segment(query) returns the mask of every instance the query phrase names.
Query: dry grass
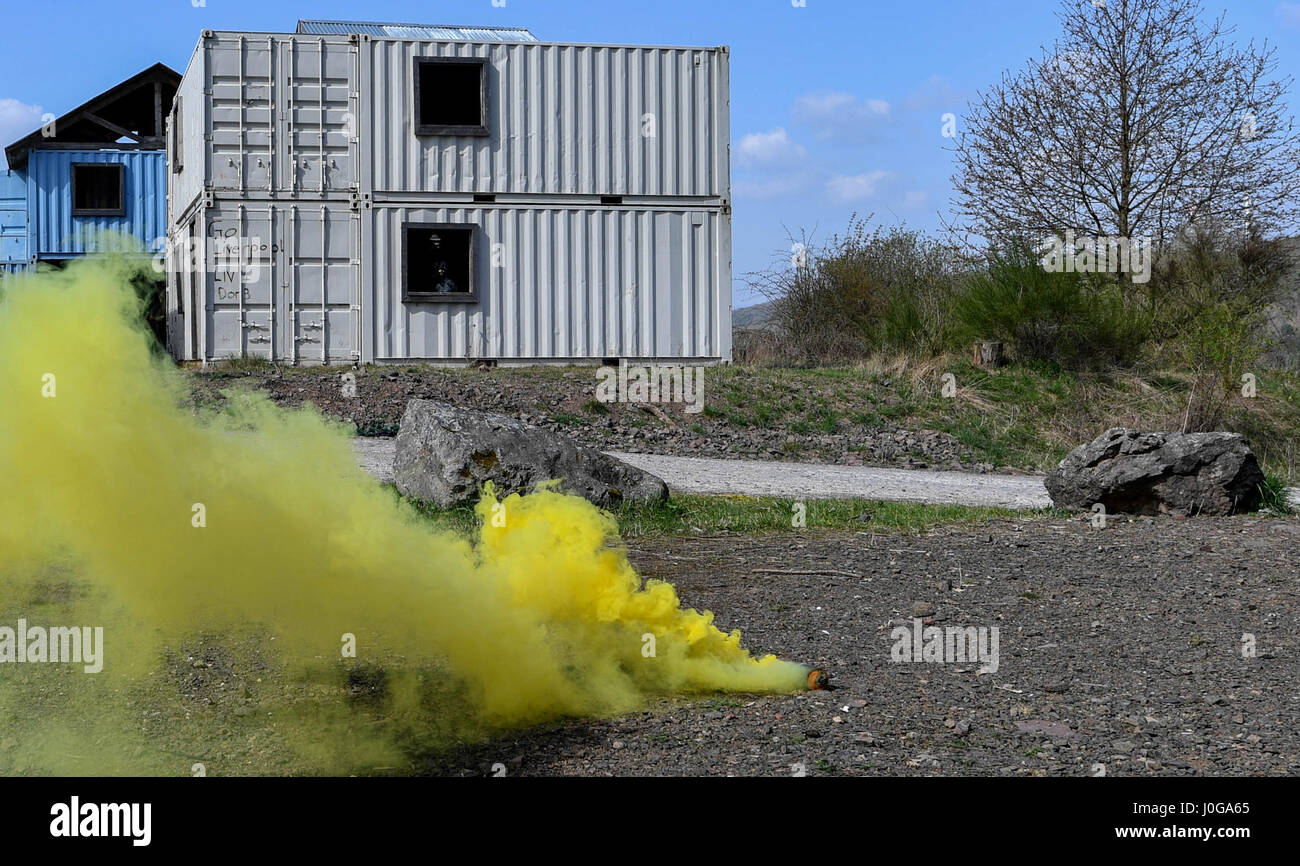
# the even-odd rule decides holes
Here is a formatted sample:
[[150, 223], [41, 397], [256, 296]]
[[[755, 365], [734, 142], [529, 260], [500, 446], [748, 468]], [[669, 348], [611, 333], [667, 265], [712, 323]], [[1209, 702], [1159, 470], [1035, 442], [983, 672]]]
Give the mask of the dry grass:
[[[954, 435], [989, 463], [1046, 469], [1073, 448], [1113, 427], [1159, 430], [1195, 430], [1195, 375], [1177, 370], [1148, 371], [1116, 369], [1089, 373], [1070, 373], [1045, 365], [1013, 364], [997, 369], [974, 368], [964, 353], [930, 356], [908, 353], [875, 354], [852, 365], [803, 369], [750, 366], [718, 369], [718, 378], [739, 374], [782, 385], [770, 393], [749, 383], [748, 398], [780, 403], [783, 394], [793, 395], [831, 388], [835, 408], [847, 416], [875, 410], [906, 429], [939, 429]], [[1300, 375], [1278, 371], [1260, 372], [1257, 397], [1250, 399], [1232, 391], [1224, 395], [1220, 421], [1213, 427], [1247, 435], [1267, 471], [1292, 483], [1300, 479]], [[952, 398], [944, 397], [944, 376], [951, 372], [957, 388]], [[787, 418], [782, 405], [772, 405], [768, 414], [775, 418]]]

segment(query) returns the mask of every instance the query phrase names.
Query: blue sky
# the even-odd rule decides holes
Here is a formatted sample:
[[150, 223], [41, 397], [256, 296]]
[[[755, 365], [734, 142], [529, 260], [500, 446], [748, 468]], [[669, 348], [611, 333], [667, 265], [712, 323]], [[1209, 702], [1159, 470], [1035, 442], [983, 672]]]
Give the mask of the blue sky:
[[[292, 31], [299, 17], [524, 26], [544, 40], [731, 46], [735, 307], [762, 300], [747, 287], [744, 276], [790, 254], [787, 233], [825, 240], [846, 227], [850, 214], [875, 215], [875, 221], [934, 229], [947, 208], [952, 159], [941, 131], [944, 112], [961, 115], [967, 100], [1010, 68], [1018, 68], [1057, 34], [1056, 3], [1051, 0], [794, 0], [655, 0], [478, 0], [285, 3], [278, 0], [50, 0], [39, 2], [9, 3], [4, 17], [5, 49], [0, 55], [0, 142], [7, 144], [37, 127], [43, 110], [57, 115], [158, 60], [182, 71], [202, 28]], [[1279, 74], [1300, 77], [1300, 0], [1207, 0], [1208, 14], [1226, 10], [1240, 41], [1267, 39], [1278, 47]], [[1292, 112], [1300, 112], [1293, 88]]]

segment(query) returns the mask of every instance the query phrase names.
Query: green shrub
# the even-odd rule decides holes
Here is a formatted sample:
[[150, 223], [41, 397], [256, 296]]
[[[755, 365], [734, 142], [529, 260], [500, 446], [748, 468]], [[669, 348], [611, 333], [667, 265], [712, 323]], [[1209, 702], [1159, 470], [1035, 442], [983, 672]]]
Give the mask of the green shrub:
[[864, 220], [853, 219], [845, 237], [836, 236], [824, 249], [806, 249], [800, 267], [784, 261], [776, 268], [751, 280], [755, 286], [773, 301], [773, 314], [792, 362], [808, 364], [860, 359], [878, 351], [937, 353], [948, 345], [948, 311], [953, 288], [960, 274], [961, 258], [954, 249], [920, 232], [897, 227], [868, 231]]
[[1021, 247], [993, 255], [985, 268], [971, 274], [952, 304], [953, 331], [960, 346], [982, 339], [1004, 342], [1016, 360], [1057, 364], [1066, 369], [1084, 369], [1131, 364], [1138, 356], [1149, 332], [1145, 316], [1126, 307], [1120, 285], [1102, 275], [1047, 271], [1032, 250]]

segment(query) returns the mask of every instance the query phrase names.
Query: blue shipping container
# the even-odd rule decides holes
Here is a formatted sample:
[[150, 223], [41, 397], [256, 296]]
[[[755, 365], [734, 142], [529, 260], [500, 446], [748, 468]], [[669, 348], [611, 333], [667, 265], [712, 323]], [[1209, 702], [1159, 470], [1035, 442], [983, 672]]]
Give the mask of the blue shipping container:
[[[143, 251], [157, 250], [166, 234], [166, 155], [164, 150], [104, 150], [32, 150], [26, 169], [29, 244], [34, 256], [43, 260], [69, 258], [114, 248], [122, 234], [138, 240]], [[123, 165], [123, 215], [74, 216], [72, 180], [74, 164], [107, 163]]]

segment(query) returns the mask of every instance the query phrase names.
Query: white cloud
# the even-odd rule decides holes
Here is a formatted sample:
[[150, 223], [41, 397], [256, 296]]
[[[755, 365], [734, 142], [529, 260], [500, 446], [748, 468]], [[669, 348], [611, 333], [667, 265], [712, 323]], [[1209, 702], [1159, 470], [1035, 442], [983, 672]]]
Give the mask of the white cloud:
[[806, 149], [796, 141], [790, 139], [785, 128], [778, 127], [768, 132], [750, 133], [741, 139], [737, 147], [738, 162], [745, 166], [761, 166], [788, 165], [801, 161], [807, 154]]
[[854, 105], [857, 101], [854, 95], [844, 92], [821, 92], [823, 93], [807, 94], [798, 98], [795, 103], [794, 112], [795, 118], [801, 120], [822, 119], [836, 112], [842, 111]]
[[1300, 26], [1300, 3], [1287, 2], [1283, 0], [1277, 6], [1277, 15], [1278, 19], [1283, 25], [1290, 26]]
[[838, 202], [845, 203], [860, 201], [875, 196], [881, 181], [889, 177], [890, 172], [878, 170], [862, 174], [854, 175], [836, 175], [826, 182], [826, 188], [831, 198]]
[[26, 104], [14, 98], [0, 98], [0, 167], [7, 166], [3, 153], [3, 148], [37, 129], [41, 126], [42, 111], [40, 106]]
[[824, 91], [802, 95], [796, 100], [794, 108], [794, 117], [801, 122], [815, 123], [845, 116], [872, 117], [881, 117], [889, 114], [890, 105], [887, 101], [879, 99], [859, 100], [854, 94], [840, 91]]
[[842, 137], [847, 134], [857, 134], [889, 117], [891, 112], [891, 104], [885, 100], [872, 98], [860, 100], [855, 94], [839, 91], [822, 91], [803, 95], [796, 100], [792, 114], [796, 122], [816, 127], [820, 138]]
[[816, 181], [809, 172], [798, 172], [761, 178], [744, 179], [734, 182], [732, 191], [735, 198], [758, 200], [770, 200], [800, 196], [806, 196], [809, 191], [815, 187]]

